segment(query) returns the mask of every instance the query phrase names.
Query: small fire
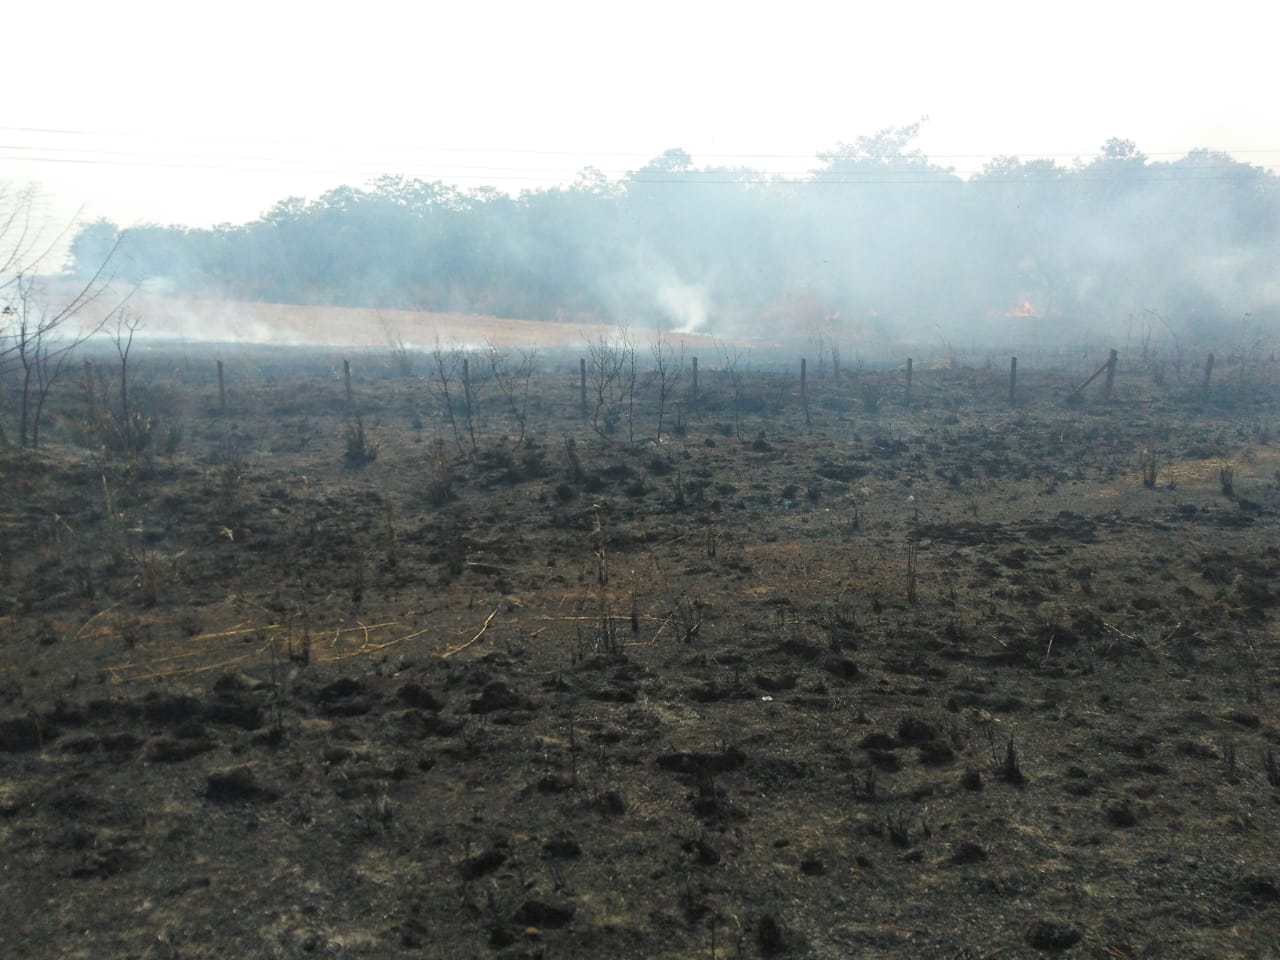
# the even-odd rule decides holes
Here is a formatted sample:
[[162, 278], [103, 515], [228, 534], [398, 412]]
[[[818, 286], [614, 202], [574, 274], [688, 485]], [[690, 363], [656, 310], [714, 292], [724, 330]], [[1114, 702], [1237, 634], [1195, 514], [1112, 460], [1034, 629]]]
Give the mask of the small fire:
[[1014, 307], [1004, 312], [1003, 316], [1010, 318], [1038, 318], [1040, 314], [1029, 300], [1024, 299]]

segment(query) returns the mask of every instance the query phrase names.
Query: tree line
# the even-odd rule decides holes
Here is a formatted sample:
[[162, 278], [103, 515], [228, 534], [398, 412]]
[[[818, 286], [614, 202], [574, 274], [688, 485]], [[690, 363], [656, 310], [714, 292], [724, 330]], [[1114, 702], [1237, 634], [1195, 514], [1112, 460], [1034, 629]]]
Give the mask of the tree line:
[[71, 273], [90, 278], [111, 249], [117, 278], [182, 293], [290, 303], [464, 311], [525, 318], [567, 318], [685, 329], [797, 322], [801, 314], [843, 315], [890, 333], [903, 325], [971, 329], [1027, 315], [1059, 327], [1103, 323], [1144, 309], [1194, 325], [1277, 309], [1280, 293], [1274, 281], [1280, 204], [1277, 175], [1219, 152], [1197, 149], [1173, 161], [1152, 160], [1128, 140], [1110, 139], [1095, 157], [1066, 166], [1047, 159], [996, 158], [967, 180], [913, 147], [920, 125], [882, 130], [818, 154], [813, 169], [796, 176], [771, 175], [748, 167], [696, 166], [684, 150], [673, 149], [615, 181], [588, 167], [573, 184], [507, 194], [490, 187], [465, 190], [440, 182], [383, 175], [362, 187], [340, 186], [313, 200], [287, 197], [251, 223], [211, 226], [145, 225], [122, 229], [106, 219], [82, 226], [72, 241]]

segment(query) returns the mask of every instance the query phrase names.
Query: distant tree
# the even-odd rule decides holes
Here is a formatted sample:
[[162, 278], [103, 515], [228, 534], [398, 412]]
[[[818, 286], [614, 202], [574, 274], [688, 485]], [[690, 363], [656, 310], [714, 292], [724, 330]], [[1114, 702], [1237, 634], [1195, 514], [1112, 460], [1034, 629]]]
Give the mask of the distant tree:
[[692, 171], [692, 157], [688, 152], [680, 148], [670, 148], [628, 177], [634, 182], [642, 182], [647, 179], [658, 179], [665, 176], [688, 173]]
[[1106, 163], [1127, 163], [1140, 165], [1145, 164], [1146, 158], [1138, 149], [1135, 142], [1128, 139], [1110, 138], [1104, 144], [1100, 152], [1097, 162]]
[[837, 174], [870, 168], [874, 170], [895, 169], [925, 169], [931, 167], [928, 158], [919, 148], [909, 146], [918, 138], [924, 119], [906, 126], [885, 128], [870, 136], [861, 136], [850, 142], [839, 141], [834, 149], [817, 153], [817, 157], [827, 166], [818, 174]]
[[975, 228], [967, 212], [964, 185], [951, 169], [934, 165], [914, 143], [924, 121], [905, 126], [886, 128], [816, 155], [824, 165], [812, 172], [811, 188], [805, 195], [805, 218], [814, 225], [820, 268], [814, 271], [811, 291], [843, 312], [926, 316], [942, 309], [955, 310], [958, 290], [964, 287], [968, 278], [955, 253], [968, 251], [965, 233]]
[[71, 243], [69, 271], [72, 276], [82, 279], [86, 279], [93, 276], [107, 259], [113, 257], [120, 243], [121, 231], [115, 223], [105, 218], [101, 218], [81, 227], [76, 233]]
[[18, 441], [23, 447], [38, 448], [44, 407], [51, 388], [65, 370], [71, 353], [101, 329], [111, 311], [95, 312], [111, 281], [110, 268], [120, 245], [118, 241], [105, 251], [95, 271], [67, 291], [55, 288], [46, 278], [52, 270], [52, 257], [71, 227], [53, 228], [41, 214], [35, 188], [14, 189], [0, 186], [0, 382], [15, 373], [19, 396]]
[[530, 318], [573, 318], [650, 327], [735, 316], [747, 324], [765, 316], [803, 338], [805, 320], [791, 307], [815, 303], [818, 316], [839, 312], [873, 329], [929, 331], [1017, 311], [1082, 324], [1152, 308], [1170, 316], [1256, 310], [1273, 301], [1274, 227], [1280, 216], [1276, 175], [1211, 151], [1194, 151], [1176, 162], [1151, 161], [1131, 140], [1109, 139], [1094, 157], [1062, 167], [1050, 160], [998, 157], [967, 182], [918, 147], [922, 121], [835, 143], [806, 176], [782, 177], [744, 167], [698, 166], [686, 149], [670, 148], [618, 180], [588, 166], [570, 184], [528, 190], [514, 197], [489, 186], [463, 190], [440, 182], [385, 175], [361, 186], [342, 185], [313, 200], [287, 197], [250, 223], [202, 229], [147, 224], [122, 231], [106, 220], [85, 226], [73, 243], [76, 276], [91, 276], [96, 257], [117, 238], [116, 273], [131, 279], [164, 279], [172, 288], [278, 301], [483, 312]]
[[1012, 156], [993, 157], [968, 185], [970, 216], [979, 226], [963, 253], [967, 269], [973, 272], [988, 297], [988, 307], [997, 311], [1029, 307], [1033, 316], [1057, 315], [1072, 308], [1067, 250], [1074, 245], [1069, 189], [1064, 191], [1073, 172], [1049, 159], [1022, 160]]
[[661, 330], [657, 330], [651, 347], [653, 362], [653, 376], [657, 383], [658, 391], [658, 403], [655, 440], [661, 442], [664, 420], [670, 399], [679, 382], [683, 369], [683, 343], [678, 352]]

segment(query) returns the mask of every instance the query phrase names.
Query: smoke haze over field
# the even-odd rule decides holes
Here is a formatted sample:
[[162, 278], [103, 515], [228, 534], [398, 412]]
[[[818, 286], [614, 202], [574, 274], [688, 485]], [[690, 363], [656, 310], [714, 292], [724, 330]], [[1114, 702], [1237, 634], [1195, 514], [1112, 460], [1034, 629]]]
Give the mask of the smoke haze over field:
[[113, 267], [125, 279], [176, 295], [477, 313], [755, 336], [838, 327], [878, 336], [950, 341], [1107, 332], [1134, 315], [1182, 329], [1274, 311], [1280, 117], [1270, 104], [1270, 34], [1257, 26], [1257, 5], [1231, 0], [1205, 11], [1085, 1], [1049, 11], [1014, 2], [861, 6], [839, 12], [806, 0], [769, 12], [716, 2], [604, 10], [584, 2], [427, 6], [411, 10], [373, 0], [356, 15], [339, 8], [227, 3], [217, 9], [126, 0], [111, 7], [29, 3], [7, 13], [9, 35], [58, 41], [13, 44], [6, 65], [23, 86], [0, 119], [0, 184], [41, 183], [50, 222], [68, 223], [83, 204], [73, 266], [82, 275], [123, 235]]
[[822, 152], [806, 175], [780, 179], [749, 168], [697, 167], [685, 151], [672, 149], [614, 182], [589, 171], [574, 186], [525, 191], [515, 198], [494, 190], [460, 191], [445, 184], [382, 176], [363, 187], [340, 187], [313, 201], [284, 198], [257, 221], [211, 228], [145, 226], [122, 230], [106, 220], [84, 226], [73, 241], [73, 273], [86, 278], [110, 255], [114, 274], [145, 289], [205, 298], [480, 314], [739, 337], [801, 338], [851, 336], [922, 342], [1004, 344], [1027, 338], [1057, 342], [1110, 333], [1134, 317], [1172, 332], [1204, 332], [1250, 317], [1270, 318], [1280, 306], [1277, 271], [1280, 177], [1209, 150], [1166, 161], [1148, 159], [1131, 141], [1109, 140], [1092, 161], [1069, 166], [1001, 157], [966, 181], [915, 147], [920, 125], [883, 130]]
[[[598, 336], [613, 337], [615, 330], [574, 323], [501, 319], [476, 315], [343, 307], [301, 306], [136, 294], [128, 301], [131, 314], [142, 320], [138, 340], [150, 343], [233, 343], [288, 347], [336, 346], [373, 350], [384, 361], [392, 344], [423, 353], [439, 345], [447, 349], [519, 349], [529, 347], [547, 351], [581, 347], [584, 342]], [[695, 337], [687, 339], [691, 346], [706, 342]]]

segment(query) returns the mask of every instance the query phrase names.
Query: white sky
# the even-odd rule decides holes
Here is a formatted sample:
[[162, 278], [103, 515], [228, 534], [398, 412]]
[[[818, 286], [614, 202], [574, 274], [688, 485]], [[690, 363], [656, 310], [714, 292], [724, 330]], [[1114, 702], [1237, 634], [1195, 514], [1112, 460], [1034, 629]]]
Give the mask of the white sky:
[[589, 163], [616, 177], [673, 146], [689, 150], [698, 165], [727, 162], [792, 173], [812, 168], [816, 151], [928, 116], [918, 145], [936, 161], [969, 173], [994, 154], [1088, 158], [1110, 136], [1129, 138], [1154, 159], [1171, 159], [1197, 147], [1225, 150], [1248, 162], [1280, 168], [1280, 112], [1274, 104], [1273, 27], [1258, 0], [1221, 0], [1213, 5], [1129, 1], [873, 3], [559, 2], [338, 3], [46, 0], [11, 5], [3, 17], [6, 95], [0, 108], [0, 184], [41, 183], [52, 213], [137, 222], [207, 224], [250, 220], [287, 195], [315, 196], [340, 182], [361, 185], [382, 171], [511, 190], [568, 181]]

